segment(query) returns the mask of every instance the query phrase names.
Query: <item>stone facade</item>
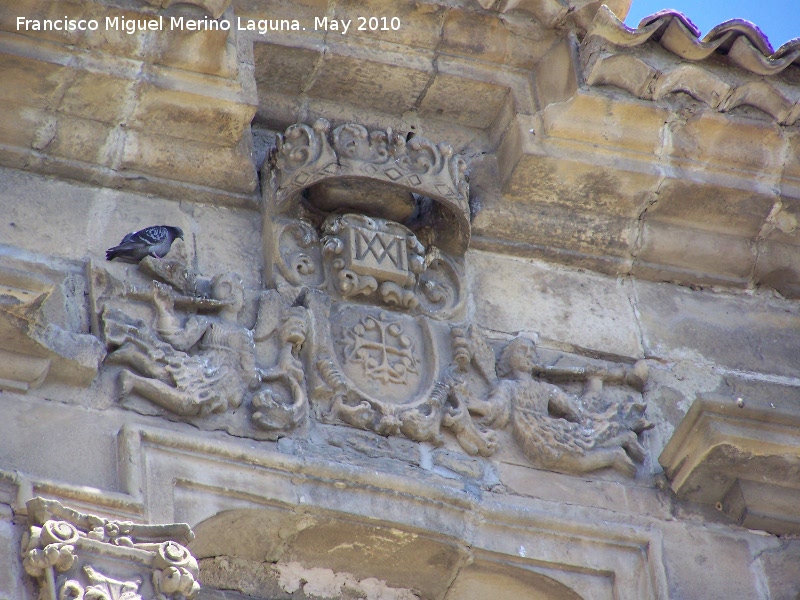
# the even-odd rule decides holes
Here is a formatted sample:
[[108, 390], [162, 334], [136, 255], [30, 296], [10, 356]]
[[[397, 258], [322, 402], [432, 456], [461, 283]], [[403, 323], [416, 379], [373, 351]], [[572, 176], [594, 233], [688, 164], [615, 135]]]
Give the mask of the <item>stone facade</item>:
[[[234, 0], [30, 1], [0, 8], [0, 96], [5, 114], [0, 130], [0, 564], [0, 600], [387, 599], [408, 600], [796, 598], [800, 595], [800, 377], [798, 237], [800, 86], [797, 41], [775, 51], [759, 31], [743, 21], [724, 24], [702, 39], [684, 16], [665, 11], [631, 30], [620, 23], [630, 3], [569, 0], [386, 2]], [[104, 251], [122, 242], [142, 246], [134, 260], [107, 260]], [[156, 225], [171, 225], [172, 244], [158, 247]]]

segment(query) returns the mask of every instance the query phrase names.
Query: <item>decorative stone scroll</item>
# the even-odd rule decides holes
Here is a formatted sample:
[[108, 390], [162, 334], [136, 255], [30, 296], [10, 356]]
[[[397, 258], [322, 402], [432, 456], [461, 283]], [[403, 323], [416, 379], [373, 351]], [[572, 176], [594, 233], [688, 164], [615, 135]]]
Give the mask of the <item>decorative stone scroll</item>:
[[77, 600], [190, 600], [196, 597], [200, 587], [198, 582], [199, 570], [197, 562], [184, 545], [194, 538], [187, 524], [157, 525], [143, 525], [113, 520], [86, 514], [64, 507], [56, 501], [36, 497], [27, 503], [29, 527], [22, 544], [22, 561], [25, 571], [36, 580], [40, 599]]

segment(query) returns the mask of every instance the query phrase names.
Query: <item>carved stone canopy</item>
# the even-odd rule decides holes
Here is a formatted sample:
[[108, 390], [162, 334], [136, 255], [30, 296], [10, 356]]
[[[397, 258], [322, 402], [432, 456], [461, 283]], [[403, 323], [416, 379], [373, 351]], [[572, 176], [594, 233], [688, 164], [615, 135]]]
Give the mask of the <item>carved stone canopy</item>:
[[269, 164], [267, 192], [267, 202], [276, 215], [295, 214], [300, 196], [306, 209], [325, 214], [333, 212], [356, 212], [405, 224], [422, 221], [436, 232], [436, 246], [461, 255], [469, 245], [470, 228], [469, 187], [465, 161], [446, 143], [435, 144], [421, 137], [408, 137], [393, 131], [370, 131], [361, 125], [350, 123], [331, 129], [331, 125], [326, 119], [318, 119], [312, 126], [297, 124], [290, 126], [279, 139]]

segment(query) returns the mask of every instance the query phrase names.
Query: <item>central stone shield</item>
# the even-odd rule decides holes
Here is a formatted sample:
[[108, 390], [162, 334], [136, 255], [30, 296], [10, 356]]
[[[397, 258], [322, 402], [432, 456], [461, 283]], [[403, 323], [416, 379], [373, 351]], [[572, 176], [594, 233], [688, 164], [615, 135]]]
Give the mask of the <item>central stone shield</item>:
[[335, 356], [342, 372], [349, 379], [348, 385], [376, 403], [413, 404], [433, 383], [436, 361], [431, 359], [434, 354], [429, 326], [424, 318], [417, 318], [390, 311], [346, 304], [335, 304], [331, 311], [331, 337]]

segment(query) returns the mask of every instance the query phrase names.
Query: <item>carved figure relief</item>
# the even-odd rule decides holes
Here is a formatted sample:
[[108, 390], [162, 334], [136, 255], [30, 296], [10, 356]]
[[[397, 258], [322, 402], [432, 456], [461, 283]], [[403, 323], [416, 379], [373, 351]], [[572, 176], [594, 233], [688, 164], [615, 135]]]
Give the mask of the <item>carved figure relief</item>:
[[[648, 427], [640, 394], [647, 373], [641, 367], [556, 367], [542, 365], [531, 342], [520, 338], [507, 345], [498, 361], [492, 344], [467, 319], [463, 257], [469, 242], [469, 205], [464, 163], [449, 146], [415, 138], [410, 141], [390, 130], [373, 132], [353, 123], [332, 129], [321, 119], [312, 126], [294, 125], [280, 138], [267, 166], [264, 221], [265, 257], [272, 289], [258, 292], [253, 327], [241, 323], [246, 293], [238, 276], [223, 273], [207, 279], [180, 262], [145, 258], [138, 266], [148, 285], [133, 285], [115, 280], [105, 270], [95, 272], [94, 305], [109, 353], [106, 363], [119, 368], [118, 383], [123, 402], [135, 397], [203, 427], [222, 429], [260, 439], [272, 439], [303, 430], [312, 415], [316, 420], [439, 445], [446, 443], [447, 430], [467, 454], [491, 457], [510, 436], [532, 463], [547, 469], [579, 473], [607, 467], [632, 476], [646, 454], [637, 436]], [[623, 400], [602, 386], [631, 387], [634, 394]], [[555, 385], [585, 385], [579, 398]], [[132, 300], [139, 303], [138, 315], [129, 314]]]
[[[654, 425], [644, 418], [644, 404], [637, 402], [630, 396], [623, 402], [608, 401], [603, 394], [603, 382], [628, 384], [641, 391], [647, 376], [646, 366], [642, 362], [631, 368], [624, 367], [613, 371], [588, 368], [558, 369], [548, 368], [538, 363], [534, 342], [518, 337], [507, 345], [500, 358], [498, 372], [504, 377], [494, 384], [487, 400], [488, 406], [472, 409], [485, 421], [495, 427], [503, 427], [510, 421], [515, 438], [528, 458], [538, 465], [552, 470], [580, 473], [611, 467], [627, 475], [635, 475], [636, 463], [644, 461], [645, 451], [638, 440], [638, 435]], [[542, 378], [547, 376], [585, 382], [584, 392], [579, 399]]]
[[[283, 306], [279, 295], [266, 291], [259, 300], [259, 316], [254, 329], [249, 329], [240, 323], [245, 296], [241, 279], [235, 274], [221, 273], [209, 279], [192, 272], [183, 262], [146, 258], [138, 265], [144, 276], [152, 279], [148, 285], [130, 285], [117, 280], [103, 269], [94, 271], [94, 305], [99, 316], [98, 325], [109, 351], [105, 364], [119, 367], [118, 388], [123, 403], [130, 397], [141, 398], [173, 415], [202, 420], [215, 416], [223, 420], [235, 414], [233, 422], [212, 422], [211, 427], [222, 427], [237, 433], [255, 428], [265, 433], [300, 426], [307, 413], [303, 371], [298, 362], [297, 353], [304, 340], [306, 324], [304, 308]], [[236, 411], [245, 404], [249, 411]]]
[[[320, 420], [441, 444], [444, 430], [450, 430], [466, 452], [489, 457], [497, 451], [500, 431], [508, 428], [527, 457], [542, 468], [581, 473], [609, 466], [631, 476], [645, 455], [637, 435], [652, 425], [643, 418], [644, 404], [636, 401], [647, 374], [638, 367], [554, 369], [537, 363], [533, 346], [521, 339], [509, 344], [498, 363], [488, 341], [465, 320], [463, 285], [463, 254], [469, 239], [468, 189], [462, 165], [447, 146], [414, 138], [410, 144], [394, 132], [369, 132], [359, 125], [343, 125], [331, 131], [329, 123], [319, 119], [313, 126], [294, 125], [280, 138], [271, 162], [267, 201], [271, 208], [274, 245], [267, 256], [275, 259], [275, 284], [308, 310], [310, 325], [302, 353], [311, 410]], [[604, 393], [603, 384], [634, 385], [629, 400], [612, 400]], [[555, 385], [557, 381], [585, 382], [585, 392], [578, 399]]]
[[34, 498], [27, 503], [29, 527], [22, 544], [22, 561], [25, 571], [36, 580], [40, 598], [65, 600], [192, 600], [199, 591], [199, 569], [196, 560], [180, 542], [189, 543], [194, 536], [187, 524], [141, 525], [130, 522], [120, 522], [82, 513], [65, 507], [53, 500]]
[[247, 391], [258, 383], [252, 334], [238, 325], [237, 318], [243, 306], [244, 296], [241, 281], [234, 275], [225, 274], [214, 277], [211, 284], [211, 298], [222, 305], [216, 316], [192, 315], [183, 324], [175, 313], [173, 293], [160, 282], [153, 282], [151, 298], [157, 314], [155, 335], [146, 329], [131, 328], [108, 313], [105, 319], [106, 340], [117, 347], [108, 355], [107, 362], [127, 366], [119, 375], [122, 396], [134, 392], [177, 414], [191, 416], [225, 411], [240, 406]]

